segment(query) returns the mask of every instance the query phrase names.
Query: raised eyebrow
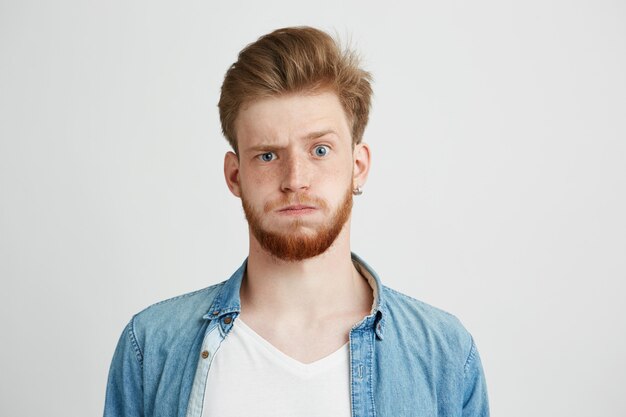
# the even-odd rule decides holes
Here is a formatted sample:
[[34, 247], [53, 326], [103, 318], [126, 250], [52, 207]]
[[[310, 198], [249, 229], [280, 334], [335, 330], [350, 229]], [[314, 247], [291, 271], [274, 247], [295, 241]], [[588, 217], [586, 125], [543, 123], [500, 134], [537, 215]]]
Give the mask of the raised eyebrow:
[[306, 140], [310, 140], [319, 138], [325, 136], [329, 134], [333, 134], [337, 136], [338, 136], [336, 132], [335, 131], [331, 129], [326, 129], [328, 130], [324, 130], [312, 132], [306, 135], [305, 135], [304, 139]]

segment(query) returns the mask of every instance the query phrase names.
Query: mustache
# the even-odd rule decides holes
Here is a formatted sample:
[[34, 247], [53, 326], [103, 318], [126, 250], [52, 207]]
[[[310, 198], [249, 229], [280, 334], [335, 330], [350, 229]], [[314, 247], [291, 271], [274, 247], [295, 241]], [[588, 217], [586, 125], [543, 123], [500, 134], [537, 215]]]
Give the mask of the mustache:
[[303, 194], [290, 197], [280, 198], [276, 200], [268, 202], [264, 205], [264, 211], [267, 213], [275, 210], [282, 207], [294, 205], [308, 205], [323, 209], [327, 209], [328, 207], [326, 201], [321, 198]]

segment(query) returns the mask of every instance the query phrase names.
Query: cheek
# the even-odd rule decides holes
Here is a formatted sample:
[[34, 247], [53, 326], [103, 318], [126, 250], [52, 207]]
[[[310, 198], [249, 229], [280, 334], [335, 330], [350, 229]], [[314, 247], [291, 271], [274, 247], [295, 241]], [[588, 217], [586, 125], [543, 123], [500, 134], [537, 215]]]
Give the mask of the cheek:
[[270, 189], [275, 188], [276, 180], [277, 175], [269, 170], [263, 171], [248, 171], [244, 173], [241, 173], [240, 180], [240, 184], [243, 192], [245, 193], [248, 200], [253, 201], [260, 199], [263, 199], [263, 197]]
[[354, 170], [354, 164], [351, 157], [342, 162], [341, 166], [335, 170], [334, 175], [336, 180], [339, 181], [345, 180], [351, 183]]
[[336, 169], [322, 173], [316, 177], [316, 189], [321, 190], [326, 193], [330, 193], [338, 201], [344, 198], [344, 194], [348, 188], [352, 189], [352, 170], [350, 165], [346, 169], [345, 165], [342, 169]]
[[258, 189], [263, 189], [277, 186], [276, 185], [277, 181], [279, 181], [280, 176], [275, 170], [269, 169], [264, 170], [258, 170], [251, 174], [249, 180], [250, 184]]

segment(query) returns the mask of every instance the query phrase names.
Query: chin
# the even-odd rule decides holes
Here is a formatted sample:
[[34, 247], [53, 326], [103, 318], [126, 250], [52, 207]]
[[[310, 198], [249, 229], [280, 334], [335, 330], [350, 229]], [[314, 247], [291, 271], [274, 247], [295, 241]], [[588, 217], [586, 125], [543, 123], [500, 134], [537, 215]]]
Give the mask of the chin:
[[268, 232], [287, 237], [288, 236], [294, 238], [298, 237], [307, 238], [314, 237], [318, 232], [318, 228], [313, 228], [309, 226], [299, 225], [290, 225], [288, 226], [264, 229]]

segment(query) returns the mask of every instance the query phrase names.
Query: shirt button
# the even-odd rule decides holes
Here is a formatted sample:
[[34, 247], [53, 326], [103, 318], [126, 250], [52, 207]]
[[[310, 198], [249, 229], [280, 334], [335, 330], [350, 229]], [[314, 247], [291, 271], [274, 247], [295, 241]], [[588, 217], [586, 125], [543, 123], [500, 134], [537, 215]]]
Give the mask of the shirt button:
[[230, 324], [232, 322], [232, 318], [229, 316], [228, 316], [224, 318], [223, 322], [226, 324]]
[[209, 352], [206, 350], [205, 350], [201, 353], [201, 357], [204, 359], [207, 359], [209, 356]]

